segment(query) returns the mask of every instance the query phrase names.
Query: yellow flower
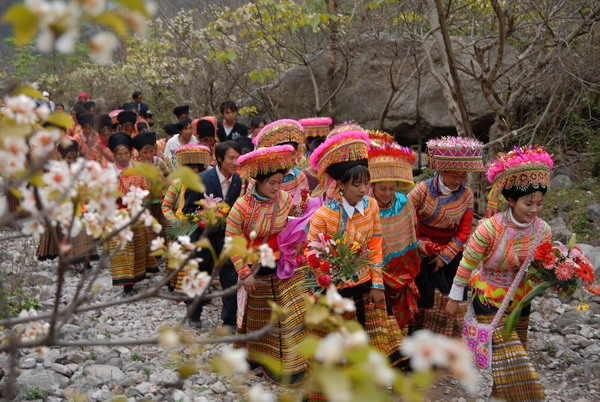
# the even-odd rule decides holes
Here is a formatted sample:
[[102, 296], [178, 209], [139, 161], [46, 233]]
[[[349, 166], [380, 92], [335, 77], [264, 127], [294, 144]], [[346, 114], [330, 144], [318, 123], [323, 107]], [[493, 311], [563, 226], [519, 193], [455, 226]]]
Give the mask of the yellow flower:
[[585, 311], [589, 309], [590, 307], [589, 305], [584, 303], [580, 303], [576, 308], [576, 311]]
[[360, 244], [358, 242], [354, 241], [353, 242], [351, 247], [351, 251], [354, 252], [355, 252], [361, 248]]

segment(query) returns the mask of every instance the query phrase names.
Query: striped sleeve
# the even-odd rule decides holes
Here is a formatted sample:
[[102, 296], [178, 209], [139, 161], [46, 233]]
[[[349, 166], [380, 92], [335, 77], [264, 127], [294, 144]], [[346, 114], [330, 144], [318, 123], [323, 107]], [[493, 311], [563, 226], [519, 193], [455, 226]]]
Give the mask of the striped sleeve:
[[[240, 198], [235, 202], [228, 215], [225, 236], [228, 237], [244, 236], [242, 227], [244, 220], [244, 213], [243, 215], [244, 206], [243, 199]], [[252, 271], [241, 255], [237, 255], [235, 256], [231, 256], [231, 260], [240, 278], [245, 278], [252, 274]]]
[[372, 287], [378, 289], [384, 289], [382, 271], [382, 267], [383, 251], [382, 253], [383, 242], [382, 231], [380, 223], [380, 214], [379, 209], [374, 199], [370, 199], [370, 204], [372, 204], [373, 230], [372, 236], [369, 240], [369, 249], [371, 253], [370, 257], [371, 261], [371, 275]]
[[472, 230], [473, 207], [466, 210], [461, 219], [457, 228], [457, 234], [453, 237], [450, 240], [443, 248], [439, 255], [447, 265], [453, 260], [457, 253], [461, 251], [465, 243], [468, 239]]
[[483, 259], [486, 254], [491, 243], [491, 232], [493, 232], [493, 225], [490, 219], [486, 219], [479, 225], [465, 246], [463, 256], [461, 260], [455, 277], [453, 281], [453, 288], [456, 286], [462, 288], [466, 287], [473, 270], [476, 268]]
[[161, 206], [162, 212], [165, 218], [169, 221], [175, 220], [175, 213], [174, 209], [175, 203], [178, 197], [181, 190], [181, 185], [179, 181], [170, 185], [165, 194]]

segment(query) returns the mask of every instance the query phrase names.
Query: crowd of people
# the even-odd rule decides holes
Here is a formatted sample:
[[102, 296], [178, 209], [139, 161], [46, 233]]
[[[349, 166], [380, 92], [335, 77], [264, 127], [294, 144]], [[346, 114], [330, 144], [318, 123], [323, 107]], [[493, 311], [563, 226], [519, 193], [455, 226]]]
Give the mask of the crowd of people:
[[[403, 337], [423, 328], [452, 337], [462, 337], [464, 315], [470, 303], [479, 322], [491, 322], [523, 261], [536, 247], [534, 235], [541, 231], [542, 242], [551, 239], [550, 228], [539, 216], [549, 181], [553, 161], [542, 147], [523, 147], [497, 155], [486, 171], [494, 190], [490, 193], [487, 218], [480, 221], [474, 230], [473, 193], [465, 183], [468, 172], [484, 172], [483, 144], [475, 139], [452, 137], [433, 139], [427, 143], [427, 154], [434, 176], [415, 185], [413, 175], [414, 153], [384, 133], [365, 130], [356, 123], [344, 123], [333, 127], [331, 118], [282, 119], [269, 124], [261, 117], [252, 118], [250, 130], [236, 120], [237, 104], [228, 100], [221, 105], [221, 122], [214, 115], [191, 119], [188, 105], [174, 108], [174, 123], [164, 125], [160, 134], [153, 131], [141, 93], [135, 91], [132, 102], [107, 114], [95, 114], [95, 106], [83, 92], [73, 108], [74, 127], [67, 133], [74, 140], [70, 146], [57, 145], [58, 155], [69, 162], [83, 156], [119, 173], [119, 190], [124, 194], [133, 187], [148, 188], [144, 177], [126, 170], [141, 160], [159, 168], [164, 177], [177, 166], [188, 166], [200, 175], [206, 189], [202, 194], [176, 182], [148, 208], [164, 226], [196, 215], [201, 199], [219, 199], [230, 207], [225, 224], [213, 228], [207, 236], [218, 255], [222, 251], [227, 237], [244, 236], [257, 248], [267, 244], [274, 252], [275, 266], [262, 266], [259, 260], [248, 261], [247, 256], [232, 256], [219, 270], [220, 285], [226, 289], [243, 280], [242, 294], [223, 297], [222, 322], [241, 335], [260, 329], [270, 321], [272, 301], [287, 311], [273, 331], [246, 344], [250, 363], [262, 368], [265, 376], [275, 382], [296, 382], [309, 367], [298, 346], [309, 333], [325, 336], [328, 330], [304, 325], [310, 278], [316, 278], [321, 287], [337, 286], [340, 295], [353, 301], [355, 307], [343, 317], [360, 321], [369, 335], [369, 343], [385, 352], [395, 366], [405, 367], [410, 357], [399, 353]], [[544, 399], [544, 390], [526, 350], [529, 309], [524, 309], [521, 319], [509, 340], [496, 333], [493, 352], [494, 399]], [[120, 249], [115, 241], [110, 244], [113, 285], [123, 287], [125, 295], [135, 292], [134, 285], [159, 269], [156, 258], [151, 256], [150, 243], [156, 235], [140, 224], [135, 224], [133, 240]], [[322, 260], [315, 259], [315, 244], [342, 238], [356, 243], [368, 253], [368, 263], [356, 267], [354, 278], [341, 283], [333, 283]], [[189, 302], [188, 325], [201, 328], [203, 304]], [[43, 236], [38, 253], [41, 259], [52, 257], [52, 236]], [[211, 272], [215, 263], [209, 251], [201, 250], [201, 270]], [[512, 306], [532, 289], [528, 281], [519, 282]], [[85, 233], [72, 240], [75, 251], [90, 241]], [[182, 293], [183, 270], [172, 284], [171, 291]], [[496, 211], [500, 195], [509, 202], [506, 211]], [[266, 358], [280, 366], [274, 372], [262, 364]], [[195, 242], [204, 233], [200, 226], [190, 237]]]

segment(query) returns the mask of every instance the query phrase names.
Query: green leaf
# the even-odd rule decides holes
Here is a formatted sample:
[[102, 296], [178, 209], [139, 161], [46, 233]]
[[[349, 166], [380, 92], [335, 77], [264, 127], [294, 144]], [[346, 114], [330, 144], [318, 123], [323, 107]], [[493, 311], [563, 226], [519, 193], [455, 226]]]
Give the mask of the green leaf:
[[550, 282], [542, 282], [534, 288], [524, 297], [510, 314], [506, 320], [504, 328], [503, 336], [506, 341], [509, 338], [511, 333], [514, 329], [521, 315], [522, 309], [529, 304], [530, 304], [533, 298], [543, 293], [551, 284]]
[[73, 126], [73, 121], [67, 113], [63, 112], [55, 112], [50, 114], [47, 118], [45, 122], [61, 127], [65, 130]]
[[32, 87], [27, 85], [23, 85], [12, 91], [10, 94], [12, 96], [23, 94], [29, 97], [38, 99], [43, 100], [45, 99], [41, 92]]
[[318, 348], [319, 344], [319, 340], [316, 336], [309, 335], [299, 344], [298, 349], [301, 355], [308, 358], [313, 356]]
[[141, 175], [152, 181], [158, 180], [159, 176], [159, 170], [154, 166], [144, 162], [137, 163], [131, 168], [126, 169], [123, 173], [130, 174], [134, 174]]
[[10, 7], [4, 15], [1, 22], [10, 23], [13, 25], [13, 33], [18, 45], [23, 45], [30, 41], [35, 35], [37, 33], [39, 21], [35, 14], [31, 11], [22, 3], [18, 3]]
[[128, 37], [128, 30], [127, 25], [121, 16], [119, 16], [116, 12], [112, 11], [106, 11], [101, 14], [93, 19], [96, 23], [104, 25], [110, 28], [116, 32], [119, 36], [124, 37]]
[[145, 5], [143, 0], [115, 0], [115, 2], [119, 3], [131, 10], [136, 11], [138, 11], [143, 15], [148, 18], [152, 16], [151, 15]]
[[182, 185], [197, 192], [204, 193], [206, 189], [199, 177], [192, 169], [186, 166], [183, 166], [178, 168], [169, 175], [169, 179], [174, 180], [179, 179]]
[[573, 233], [569, 240], [568, 245], [568, 249], [569, 251], [572, 250], [576, 243], [576, 235], [577, 234]]
[[315, 305], [309, 310], [307, 312], [305, 316], [305, 323], [308, 325], [317, 325], [324, 321], [330, 316], [330, 312], [328, 308], [319, 305]]

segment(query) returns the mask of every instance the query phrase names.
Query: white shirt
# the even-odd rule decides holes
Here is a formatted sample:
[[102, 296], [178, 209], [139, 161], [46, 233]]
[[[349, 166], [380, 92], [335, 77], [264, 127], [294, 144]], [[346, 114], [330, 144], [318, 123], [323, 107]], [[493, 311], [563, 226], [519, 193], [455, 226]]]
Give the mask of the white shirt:
[[356, 205], [357, 206], [351, 206], [346, 199], [342, 195], [342, 205], [349, 218], [352, 218], [356, 209], [360, 214], [364, 216], [364, 206], [362, 198]]
[[222, 191], [223, 199], [225, 199], [227, 195], [227, 193], [231, 183], [231, 177], [228, 179], [221, 173], [219, 168], [220, 167], [216, 166], [215, 167], [219, 181]]
[[[182, 145], [179, 138], [181, 134], [176, 134], [167, 142], [163, 153], [171, 158], [174, 166], [177, 166], [176, 162], [175, 153], [176, 148]], [[193, 134], [188, 144], [199, 144], [198, 140]]]

